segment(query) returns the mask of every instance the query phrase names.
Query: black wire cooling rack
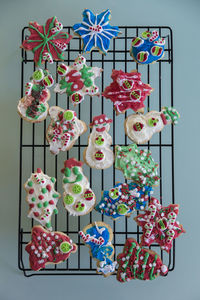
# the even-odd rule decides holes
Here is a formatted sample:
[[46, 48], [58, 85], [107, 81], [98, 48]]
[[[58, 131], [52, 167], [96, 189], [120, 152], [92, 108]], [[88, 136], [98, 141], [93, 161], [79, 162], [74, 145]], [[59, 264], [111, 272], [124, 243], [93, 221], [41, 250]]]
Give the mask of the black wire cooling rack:
[[[26, 195], [22, 185], [39, 166], [47, 175], [57, 177], [56, 188], [62, 194], [62, 175], [60, 170], [63, 166], [64, 160], [73, 157], [81, 161], [84, 148], [87, 146], [88, 132], [81, 136], [70, 151], [54, 156], [49, 152], [49, 146], [46, 141], [45, 134], [49, 118], [43, 122], [38, 124], [33, 124], [20, 120], [20, 149], [19, 172], [19, 217], [18, 240], [18, 266], [23, 272], [26, 277], [38, 275], [96, 275], [96, 263], [89, 255], [88, 249], [82, 242], [78, 233], [86, 225], [95, 221], [103, 221], [110, 224], [114, 233], [113, 244], [115, 248], [115, 258], [122, 250], [127, 237], [134, 237], [139, 242], [142, 232], [133, 219], [137, 212], [133, 213], [131, 217], [113, 221], [109, 218], [100, 214], [94, 210], [88, 215], [80, 217], [69, 216], [62, 204], [62, 199], [58, 204], [59, 214], [52, 217], [53, 230], [61, 231], [69, 235], [78, 246], [78, 252], [71, 255], [67, 261], [57, 265], [50, 265], [36, 273], [30, 269], [28, 253], [24, 250], [31, 237], [31, 230], [35, 222], [27, 217], [28, 206], [25, 200]], [[121, 69], [126, 72], [136, 69], [142, 74], [142, 81], [151, 85], [155, 89], [145, 102], [146, 110], [160, 110], [164, 106], [173, 106], [173, 52], [172, 31], [170, 27], [164, 26], [120, 26], [122, 34], [114, 40], [106, 57], [95, 50], [85, 56], [88, 64], [100, 67], [104, 70], [100, 79], [95, 80], [101, 91], [110, 84], [111, 80], [110, 76], [113, 69]], [[150, 142], [139, 147], [151, 149], [153, 158], [159, 163], [159, 170], [161, 179], [159, 187], [154, 189], [154, 196], [161, 200], [162, 204], [167, 205], [175, 202], [174, 195], [174, 139], [173, 126], [169, 125], [160, 133], [154, 135]], [[49, 106], [56, 105], [75, 110], [79, 119], [84, 120], [88, 125], [94, 116], [105, 113], [113, 120], [110, 131], [113, 139], [112, 149], [117, 145], [127, 145], [131, 143], [124, 132], [124, 120], [130, 112], [116, 116], [112, 102], [101, 97], [88, 97], [79, 105], [74, 108], [66, 96], [55, 94], [52, 90]], [[139, 35], [146, 30], [158, 30], [160, 36], [165, 37], [166, 43], [164, 57], [153, 65], [139, 65], [134, 62], [129, 53], [132, 38]], [[123, 173], [113, 167], [106, 170], [96, 170], [84, 165], [84, 172], [90, 181], [91, 186], [95, 193], [98, 202], [101, 196], [101, 191], [110, 189], [119, 181], [124, 182]], [[29, 79], [35, 69], [32, 53], [28, 53], [21, 49], [21, 97], [23, 97], [24, 85]], [[81, 40], [75, 36], [70, 42], [66, 51], [66, 64], [71, 64], [81, 51]], [[149, 247], [157, 252], [171, 272], [175, 265], [175, 241], [173, 247], [169, 254], [164, 253], [157, 244]], [[55, 81], [59, 79], [56, 73], [58, 61], [52, 65], [44, 64], [54, 77]], [[28, 34], [28, 26], [22, 29], [22, 42]], [[67, 31], [72, 34], [72, 27], [64, 26]]]

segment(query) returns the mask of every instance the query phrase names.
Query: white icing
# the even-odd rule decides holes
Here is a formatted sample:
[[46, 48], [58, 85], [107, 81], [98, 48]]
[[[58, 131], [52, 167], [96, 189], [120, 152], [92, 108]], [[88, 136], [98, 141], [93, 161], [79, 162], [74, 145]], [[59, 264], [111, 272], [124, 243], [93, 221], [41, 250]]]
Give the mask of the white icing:
[[[18, 111], [23, 118], [29, 120], [33, 122], [39, 122], [45, 119], [46, 119], [48, 113], [48, 109], [49, 107], [47, 103], [43, 103], [43, 104], [46, 108], [45, 112], [41, 113], [38, 117], [37, 119], [30, 118], [30, 117], [26, 115], [26, 112], [27, 108], [24, 104], [24, 102], [27, 96], [26, 96], [20, 100], [17, 107]], [[48, 99], [49, 101], [50, 94], [49, 92], [49, 96]]]
[[117, 264], [117, 262], [115, 261], [111, 264], [106, 264], [106, 261], [103, 261], [99, 263], [99, 267], [97, 267], [97, 272], [102, 273], [105, 275], [107, 275], [114, 272], [115, 270], [115, 268]]

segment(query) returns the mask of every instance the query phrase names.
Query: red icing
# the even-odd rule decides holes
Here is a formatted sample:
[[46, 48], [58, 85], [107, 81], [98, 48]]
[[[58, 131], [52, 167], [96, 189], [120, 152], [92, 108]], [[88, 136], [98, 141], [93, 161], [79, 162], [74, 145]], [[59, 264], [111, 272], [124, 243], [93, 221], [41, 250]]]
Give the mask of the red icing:
[[84, 87], [84, 83], [80, 80], [81, 78], [81, 74], [76, 70], [71, 70], [70, 72], [65, 75], [65, 81], [73, 84], [71, 86], [71, 91], [73, 91], [73, 92], [81, 90]]
[[29, 191], [29, 194], [33, 194], [34, 193], [34, 189], [32, 187]]
[[37, 173], [41, 173], [42, 172], [41, 168], [37, 168]]
[[94, 126], [95, 125], [101, 125], [107, 123], [105, 124], [112, 123], [112, 119], [108, 119], [106, 115], [104, 114], [100, 114], [102, 115], [96, 116], [94, 117], [92, 123], [90, 123], [90, 127]]
[[51, 189], [52, 189], [50, 184], [49, 184], [47, 185], [46, 186], [47, 189], [50, 193]]
[[39, 212], [34, 212], [34, 216], [37, 217], [39, 217]]
[[71, 158], [69, 159], [64, 162], [64, 168], [62, 169], [61, 170], [62, 174], [63, 172], [64, 174], [65, 168], [71, 168], [70, 169], [75, 166], [82, 167], [83, 163], [84, 162], [78, 161], [74, 158]]
[[38, 196], [39, 200], [43, 200], [44, 198], [44, 196], [42, 195], [40, 195]]
[[160, 115], [162, 119], [164, 125], [167, 125], [167, 121], [165, 116], [162, 112]]
[[99, 161], [103, 160], [104, 156], [103, 152], [101, 151], [97, 151], [95, 154], [95, 159]]
[[52, 201], [51, 199], [49, 202], [50, 205], [53, 205], [54, 203], [53, 199]]

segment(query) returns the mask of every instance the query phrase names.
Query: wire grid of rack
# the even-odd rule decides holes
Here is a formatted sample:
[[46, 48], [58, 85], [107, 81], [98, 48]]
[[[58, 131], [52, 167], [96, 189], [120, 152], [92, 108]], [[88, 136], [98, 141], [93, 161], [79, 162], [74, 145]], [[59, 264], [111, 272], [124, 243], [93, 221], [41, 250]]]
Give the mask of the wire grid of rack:
[[[68, 260], [58, 265], [48, 265], [45, 269], [35, 272], [30, 269], [28, 255], [25, 250], [26, 244], [30, 241], [32, 228], [36, 222], [27, 218], [28, 205], [25, 200], [25, 192], [22, 185], [37, 167], [42, 167], [44, 173], [57, 178], [56, 189], [62, 193], [62, 176], [60, 172], [64, 160], [74, 156], [78, 160], [82, 159], [82, 153], [87, 144], [88, 132], [79, 138], [77, 142], [70, 151], [54, 156], [49, 152], [48, 145], [45, 138], [45, 134], [49, 118], [43, 122], [38, 124], [30, 124], [20, 119], [20, 157], [19, 180], [19, 217], [18, 240], [18, 266], [23, 272], [26, 277], [37, 275], [96, 275], [96, 264], [89, 255], [88, 249], [82, 242], [78, 233], [86, 225], [95, 221], [103, 221], [110, 224], [114, 232], [113, 244], [115, 248], [115, 258], [122, 250], [127, 237], [134, 237], [139, 242], [142, 232], [132, 218], [139, 212], [133, 213], [130, 218], [123, 218], [114, 222], [108, 217], [100, 214], [94, 210], [86, 216], [78, 217], [69, 216], [60, 202], [58, 215], [53, 216], [53, 230], [61, 231], [69, 235], [78, 246], [77, 254], [72, 254]], [[146, 111], [154, 109], [161, 110], [161, 106], [173, 106], [173, 50], [172, 31], [170, 27], [166, 26], [120, 26], [122, 34], [112, 41], [110, 50], [106, 56], [100, 54], [97, 50], [85, 55], [88, 65], [101, 67], [104, 71], [97, 84], [102, 92], [110, 82], [111, 69], [121, 69], [126, 72], [136, 69], [142, 73], [142, 82], [150, 83], [154, 91], [145, 102]], [[145, 147], [151, 150], [153, 158], [159, 163], [159, 170], [161, 179], [159, 187], [155, 188], [155, 194], [165, 206], [175, 202], [174, 195], [174, 137], [173, 126], [167, 126], [162, 133], [157, 134], [146, 144], [140, 146], [141, 148]], [[133, 113], [128, 111], [124, 115], [116, 116], [112, 102], [103, 98], [93, 99], [89, 96], [79, 105], [74, 109], [68, 98], [51, 92], [50, 105], [58, 105], [62, 107], [75, 110], [79, 119], [84, 120], [88, 125], [95, 115], [105, 113], [113, 119], [110, 132], [113, 139], [113, 151], [116, 144], [125, 145], [132, 143], [125, 134], [123, 128], [123, 123], [128, 114]], [[131, 58], [129, 52], [132, 38], [146, 30], [158, 30], [160, 36], [165, 37], [166, 41], [165, 54], [164, 58], [151, 65], [138, 65]], [[95, 193], [98, 202], [101, 196], [101, 191], [112, 188], [116, 183], [125, 181], [122, 172], [115, 170], [114, 165], [106, 170], [96, 170], [84, 165], [84, 172], [89, 179], [91, 187]], [[21, 96], [23, 98], [24, 86], [35, 69], [32, 53], [27, 53], [22, 48], [21, 77]], [[70, 65], [81, 52], [81, 41], [79, 37], [74, 37], [70, 42], [66, 51], [66, 59], [64, 63]], [[149, 247], [159, 253], [164, 263], [168, 265], [169, 271], [173, 271], [175, 264], [175, 241], [169, 254], [164, 253], [157, 244]], [[45, 63], [44, 67], [50, 69], [57, 83], [59, 79], [56, 73], [58, 61], [51, 65]], [[22, 42], [28, 34], [28, 27], [24, 27], [22, 31]], [[68, 33], [72, 33], [72, 27], [64, 26]]]

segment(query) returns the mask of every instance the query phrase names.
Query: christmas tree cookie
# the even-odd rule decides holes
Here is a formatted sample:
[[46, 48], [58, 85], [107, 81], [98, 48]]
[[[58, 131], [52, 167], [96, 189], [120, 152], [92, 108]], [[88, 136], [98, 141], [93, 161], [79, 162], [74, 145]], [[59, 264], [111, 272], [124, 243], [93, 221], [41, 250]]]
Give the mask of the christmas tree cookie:
[[47, 102], [50, 98], [50, 93], [48, 89], [49, 88], [54, 84], [54, 81], [52, 77], [47, 70], [37, 69], [32, 75], [30, 79], [30, 82], [26, 83], [25, 90], [25, 95], [19, 102], [17, 108], [19, 115], [25, 120], [32, 123], [37, 123], [43, 121], [47, 116], [49, 108], [49, 106]]
[[97, 274], [101, 274], [105, 277], [107, 277], [114, 273], [117, 262], [112, 262], [112, 258], [114, 254], [114, 248], [112, 244], [111, 244], [113, 237], [113, 233], [111, 227], [107, 224], [103, 222], [95, 222], [93, 223], [88, 225], [81, 231], [79, 233], [84, 242], [89, 248], [91, 257], [92, 257], [97, 260]]
[[35, 271], [45, 268], [46, 265], [53, 264], [57, 264], [62, 262], [68, 259], [71, 253], [75, 253], [77, 249], [77, 245], [73, 243], [73, 241], [65, 234], [61, 232], [50, 232], [46, 230], [41, 226], [34, 226], [32, 229], [32, 237], [31, 241], [27, 244], [25, 249], [29, 254], [29, 261], [31, 269]]
[[176, 109], [172, 107], [163, 107], [161, 111], [162, 112], [153, 111], [149, 112], [145, 115], [137, 114], [133, 114], [128, 116], [125, 121], [125, 131], [127, 136], [134, 142], [138, 144], [142, 144], [147, 142], [151, 139], [152, 135], [156, 132], [160, 132], [164, 127], [165, 125], [170, 124], [177, 124], [180, 117], [180, 116]]
[[56, 192], [54, 187], [56, 180], [54, 177], [50, 177], [42, 172], [42, 171], [39, 167], [36, 172], [31, 174], [30, 178], [25, 182], [24, 187], [27, 193], [26, 200], [29, 204], [29, 208], [28, 217], [34, 219], [38, 222], [43, 226], [49, 230], [52, 230], [51, 219], [53, 213], [57, 215], [58, 211], [56, 206], [58, 199], [62, 196], [57, 192]]
[[57, 106], [52, 106], [49, 110], [49, 114], [51, 118], [51, 121], [47, 129], [46, 136], [48, 143], [49, 141], [50, 147], [50, 151], [51, 153], [56, 155], [61, 151], [66, 151], [70, 149], [74, 144], [79, 137], [81, 135], [87, 131], [87, 127], [85, 123], [77, 118], [75, 111], [69, 110], [65, 110]]
[[121, 217], [125, 216], [129, 217], [132, 212], [136, 210], [144, 210], [147, 205], [150, 196], [153, 192], [151, 187], [145, 186], [141, 187], [135, 183], [128, 183], [130, 184], [124, 183], [120, 183], [116, 184], [113, 188], [108, 191], [104, 191], [101, 200], [95, 208], [99, 212], [105, 215], [110, 217], [115, 220]]
[[91, 67], [86, 65], [86, 60], [83, 56], [79, 55], [75, 60], [74, 64], [70, 66], [64, 64], [60, 64], [57, 69], [57, 73], [62, 76], [61, 79], [54, 89], [54, 91], [60, 94], [66, 93], [70, 98], [71, 101], [75, 106], [80, 103], [84, 100], [85, 95], [94, 96], [100, 96], [99, 89], [95, 84], [95, 79], [101, 75], [102, 69], [97, 67]]
[[93, 118], [93, 120], [90, 126], [92, 129], [92, 131], [88, 139], [88, 146], [85, 150], [83, 156], [86, 163], [92, 168], [100, 169], [104, 169], [108, 168], [113, 164], [114, 160], [114, 155], [111, 149], [110, 150], [110, 146], [112, 143], [112, 139], [108, 132], [110, 128], [110, 124], [112, 120], [107, 118], [106, 114], [102, 114]]
[[117, 256], [117, 261], [119, 265], [117, 276], [117, 280], [121, 282], [127, 282], [133, 279], [148, 280], [152, 280], [156, 278], [160, 275], [164, 276], [168, 273], [168, 269], [166, 265], [163, 264], [161, 259], [157, 253], [151, 250], [140, 247], [136, 240], [132, 238], [128, 238], [124, 246], [123, 252]]
[[115, 167], [123, 172], [126, 179], [129, 179], [135, 182], [141, 186], [147, 185], [148, 186], [158, 186], [160, 178], [157, 174], [158, 164], [154, 162], [153, 158], [151, 157], [151, 153], [148, 149], [142, 150], [139, 149], [136, 144], [132, 144], [128, 146], [116, 146], [115, 151]]
[[96, 198], [94, 193], [90, 187], [88, 180], [83, 173], [82, 167], [83, 163], [73, 158], [64, 161], [64, 168], [60, 171], [64, 174], [63, 179], [63, 190], [64, 188], [63, 200], [64, 206], [69, 213], [71, 215], [75, 216], [79, 216], [87, 214], [92, 210], [95, 204]]
[[179, 205], [175, 204], [171, 204], [164, 208], [157, 199], [152, 197], [147, 210], [143, 214], [139, 214], [138, 216], [134, 218], [138, 225], [142, 227], [143, 233], [141, 237], [141, 245], [145, 246], [149, 246], [153, 243], [158, 243], [162, 250], [169, 252], [172, 246], [172, 242], [180, 235], [185, 232], [181, 224], [176, 220], [179, 210]]

